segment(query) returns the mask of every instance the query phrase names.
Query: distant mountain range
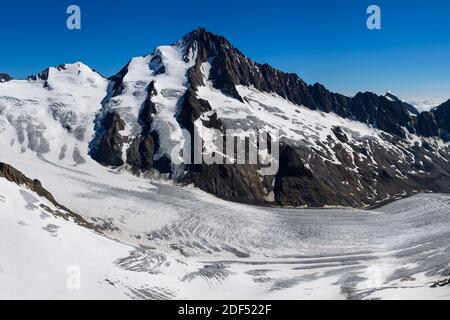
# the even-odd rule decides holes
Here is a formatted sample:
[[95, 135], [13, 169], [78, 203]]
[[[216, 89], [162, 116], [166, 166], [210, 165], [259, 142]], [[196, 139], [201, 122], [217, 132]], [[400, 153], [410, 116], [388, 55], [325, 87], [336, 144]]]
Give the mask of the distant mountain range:
[[5, 82], [9, 81], [13, 79], [12, 77], [5, 73], [0, 73], [0, 82]]
[[[259, 64], [244, 55], [225, 38], [199, 28], [186, 35], [175, 44], [156, 48], [150, 55], [134, 58], [115, 75], [108, 80], [81, 62], [49, 68], [24, 80], [14, 80], [6, 74], [0, 74], [0, 129], [2, 133], [1, 146], [13, 154], [34, 153], [38, 159], [83, 170], [83, 165], [91, 159], [114, 169], [125, 169], [144, 178], [165, 176], [180, 184], [190, 184], [227, 200], [270, 206], [339, 206], [366, 207], [397, 197], [423, 192], [450, 192], [450, 100], [428, 111], [420, 112], [414, 105], [398, 98], [390, 92], [383, 96], [364, 91], [351, 97], [332, 92], [319, 83], [309, 85], [295, 74], [282, 72], [266, 64]], [[224, 133], [228, 129], [280, 131], [279, 171], [271, 176], [261, 176], [262, 165], [226, 164], [179, 164], [174, 161], [172, 151], [178, 144], [186, 145], [184, 130], [193, 134], [198, 128], [207, 137], [214, 129]]]

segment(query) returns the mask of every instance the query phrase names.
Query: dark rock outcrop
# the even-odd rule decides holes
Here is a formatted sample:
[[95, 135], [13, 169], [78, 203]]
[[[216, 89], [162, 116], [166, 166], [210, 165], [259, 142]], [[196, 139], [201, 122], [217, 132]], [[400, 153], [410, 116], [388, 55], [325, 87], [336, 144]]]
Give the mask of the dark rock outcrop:
[[314, 103], [314, 107], [328, 113], [333, 112], [341, 116], [345, 117], [349, 114], [347, 108], [350, 103], [351, 99], [343, 95], [333, 93], [326, 89], [323, 85], [317, 83], [312, 86], [309, 86], [309, 89], [315, 102]]
[[352, 118], [360, 122], [372, 125], [375, 127], [388, 133], [396, 135], [404, 138], [406, 134], [402, 128], [406, 128], [410, 133], [414, 133], [415, 131], [413, 120], [405, 106], [400, 102], [393, 102], [382, 96], [379, 96], [373, 93], [366, 92], [364, 93], [359, 93], [352, 98], [348, 110], [347, 117]]
[[433, 115], [438, 128], [439, 128], [440, 132], [440, 137], [445, 141], [450, 141], [450, 100], [430, 111]]
[[108, 80], [110, 80], [112, 84], [112, 88], [111, 89], [112, 93], [111, 96], [114, 97], [120, 95], [123, 91], [124, 87], [123, 86], [123, 79], [126, 75], [128, 73], [128, 69], [129, 63], [124, 67], [115, 75], [109, 78]]
[[144, 103], [140, 112], [138, 120], [142, 127], [144, 132], [148, 132], [151, 130], [151, 126], [153, 119], [153, 117], [156, 113], [157, 112], [155, 103], [152, 101], [152, 97], [156, 96], [158, 93], [155, 88], [155, 84], [153, 80], [149, 85], [147, 89], [147, 97]]
[[400, 99], [396, 96], [390, 92], [385, 93], [385, 97], [393, 101], [398, 102], [399, 102], [406, 107], [405, 108], [412, 114], [418, 116], [420, 113], [415, 106]]
[[222, 199], [244, 203], [264, 205], [269, 203], [268, 196], [271, 190], [271, 177], [261, 179], [259, 174], [257, 165], [234, 165], [218, 164], [208, 165], [205, 164], [201, 165], [195, 165], [191, 170], [191, 176], [189, 182], [192, 182], [197, 187], [209, 193], [216, 195]]
[[[212, 110], [212, 109], [208, 101], [201, 99], [197, 98], [196, 88], [192, 85], [187, 91], [184, 96], [181, 106], [180, 110], [177, 116], [177, 120], [183, 128], [187, 129], [193, 138], [194, 126], [194, 122], [204, 113]], [[218, 124], [214, 127], [220, 127], [220, 124]]]
[[144, 172], [149, 171], [153, 169], [154, 163], [153, 159], [155, 148], [155, 143], [153, 137], [150, 135], [146, 135], [142, 136], [139, 136], [134, 139], [131, 144], [127, 151], [127, 162], [131, 167], [132, 172], [135, 174], [139, 174], [140, 172]]
[[421, 136], [428, 137], [437, 137], [442, 139], [445, 141], [450, 141], [450, 100], [440, 105], [428, 112], [423, 112], [417, 116], [416, 121], [417, 134]]
[[0, 73], [0, 83], [3, 82], [7, 82], [13, 80], [13, 78], [9, 75], [5, 73]]
[[22, 173], [13, 167], [9, 165], [4, 163], [0, 163], [0, 176], [18, 185], [24, 186], [29, 189], [35, 192], [40, 196], [45, 198], [51, 202], [51, 203], [56, 204], [56, 201], [49, 191], [43, 188], [40, 181], [36, 179], [33, 180], [27, 177]]
[[48, 68], [44, 70], [43, 71], [36, 75], [31, 75], [26, 77], [27, 80], [30, 81], [44, 80], [47, 81], [48, 79], [49, 74], [49, 70]]
[[322, 183], [316, 183], [313, 174], [302, 162], [298, 153], [291, 147], [287, 145], [281, 149], [280, 156], [280, 169], [275, 178], [275, 185], [274, 189], [276, 204], [284, 206], [300, 206], [307, 205], [319, 207], [329, 199], [332, 194], [332, 190]]
[[80, 216], [57, 202], [51, 193], [43, 187], [40, 181], [36, 179], [31, 179], [26, 176], [21, 172], [13, 167], [9, 165], [4, 163], [0, 163], [0, 177], [5, 179], [20, 186], [24, 187], [34, 192], [38, 195], [46, 199], [60, 210], [54, 211], [49, 208], [45, 209], [52, 211], [52, 213], [65, 219], [71, 218], [78, 224], [82, 226], [94, 229], [94, 227]]
[[450, 278], [448, 279], [447, 279], [436, 281], [431, 285], [431, 288], [435, 288], [449, 286], [450, 284]]
[[439, 128], [434, 118], [434, 117], [433, 113], [429, 112], [424, 112], [420, 114], [419, 114], [416, 119], [416, 128], [418, 134], [425, 137], [435, 137], [439, 136]]
[[93, 159], [104, 165], [117, 167], [124, 164], [122, 157], [122, 149], [124, 142], [124, 138], [119, 131], [125, 130], [125, 124], [116, 111], [107, 113], [102, 122], [103, 130], [103, 134], [102, 134], [98, 144], [95, 148], [91, 148], [91, 155]]

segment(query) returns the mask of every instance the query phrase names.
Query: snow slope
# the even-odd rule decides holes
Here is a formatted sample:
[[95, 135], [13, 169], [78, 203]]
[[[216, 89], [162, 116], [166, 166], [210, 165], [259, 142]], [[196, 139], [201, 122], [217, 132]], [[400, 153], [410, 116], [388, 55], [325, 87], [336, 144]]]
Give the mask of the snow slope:
[[84, 64], [79, 62], [54, 68], [49, 68], [44, 79], [37, 77], [33, 80], [14, 80], [0, 84], [0, 133], [1, 145], [13, 150], [18, 154], [29, 153], [34, 153], [47, 160], [64, 164], [77, 165], [84, 163], [88, 156], [88, 143], [92, 140], [94, 132], [93, 128], [95, 116], [101, 108], [101, 102], [106, 94], [108, 81]]
[[[184, 144], [184, 138], [180, 126], [175, 117], [177, 112], [178, 104], [188, 87], [186, 75], [187, 71], [195, 62], [196, 52], [186, 52], [183, 42], [179, 42], [175, 45], [157, 47], [153, 53], [142, 57], [133, 58], [127, 66], [127, 74], [122, 78], [123, 88], [120, 94], [109, 99], [104, 108], [104, 112], [117, 111], [126, 124], [126, 128], [121, 134], [128, 137], [138, 136], [141, 132], [138, 117], [143, 104], [147, 96], [147, 88], [151, 82], [154, 82], [157, 95], [151, 99], [156, 105], [156, 113], [153, 117], [152, 129], [158, 133], [161, 148], [155, 157], [155, 161], [163, 156], [171, 157], [171, 151], [177, 144]], [[126, 145], [123, 150], [127, 149]]]
[[[114, 260], [121, 255], [126, 255], [129, 249], [125, 246], [105, 238], [89, 230], [78, 226], [72, 221], [67, 221], [61, 218], [57, 218], [52, 212], [58, 210], [47, 200], [38, 196], [31, 191], [0, 178], [0, 232], [2, 239], [0, 246], [0, 299], [39, 299], [43, 298], [64, 299], [98, 298], [102, 296], [108, 296], [112, 298], [127, 298], [124, 294], [116, 290], [105, 281], [109, 276], [114, 278], [119, 269], [114, 267]], [[71, 290], [68, 286], [70, 271], [76, 265], [82, 272], [82, 285], [80, 290]]]

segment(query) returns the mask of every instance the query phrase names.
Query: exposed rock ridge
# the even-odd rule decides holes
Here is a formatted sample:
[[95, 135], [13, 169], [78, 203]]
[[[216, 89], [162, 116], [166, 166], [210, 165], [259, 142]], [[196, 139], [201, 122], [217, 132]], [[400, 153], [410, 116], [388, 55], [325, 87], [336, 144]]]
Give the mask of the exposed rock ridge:
[[43, 187], [40, 181], [36, 179], [31, 179], [26, 176], [18, 170], [11, 166], [7, 164], [0, 162], [0, 177], [4, 178], [9, 181], [18, 185], [26, 188], [34, 192], [41, 197], [45, 198], [61, 211], [53, 212], [54, 214], [59, 216], [65, 219], [72, 218], [76, 223], [85, 227], [93, 228], [93, 226], [82, 218], [81, 216], [73, 212], [67, 208], [57, 202], [51, 193]]

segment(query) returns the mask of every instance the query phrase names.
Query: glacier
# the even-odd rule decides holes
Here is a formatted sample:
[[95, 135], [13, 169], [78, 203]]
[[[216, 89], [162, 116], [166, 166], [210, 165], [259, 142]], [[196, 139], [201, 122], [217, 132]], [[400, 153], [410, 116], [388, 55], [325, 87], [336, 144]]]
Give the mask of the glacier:
[[[164, 180], [145, 180], [126, 173], [118, 173], [103, 167], [91, 160], [86, 162], [82, 171], [40, 160], [30, 161], [23, 157], [15, 160], [16, 167], [31, 177], [42, 179], [55, 197], [101, 229], [100, 234], [46, 213], [39, 204], [51, 205], [30, 191], [0, 179], [2, 199], [0, 203], [2, 243], [0, 247], [0, 298], [86, 299], [244, 299], [367, 299], [450, 298], [450, 290], [444, 287], [431, 288], [433, 283], [449, 276], [450, 197], [446, 195], [424, 194], [396, 201], [374, 210], [340, 209], [284, 209], [259, 207], [227, 202], [190, 186], [181, 187]], [[80, 266], [81, 274], [81, 290], [67, 290], [67, 266]], [[0, 160], [9, 162], [14, 159], [1, 151]]]

